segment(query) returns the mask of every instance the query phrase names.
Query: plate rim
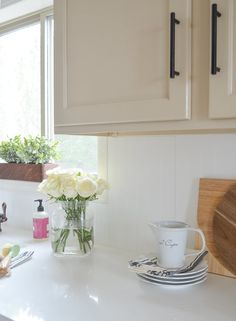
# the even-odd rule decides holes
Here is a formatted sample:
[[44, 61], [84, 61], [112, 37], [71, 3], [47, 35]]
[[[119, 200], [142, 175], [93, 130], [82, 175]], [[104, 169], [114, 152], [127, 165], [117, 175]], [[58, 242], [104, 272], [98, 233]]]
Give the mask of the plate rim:
[[166, 285], [178, 285], [176, 286], [183, 285], [188, 285], [195, 284], [199, 281], [204, 280], [202, 279], [207, 279], [207, 274], [204, 275], [198, 278], [196, 278], [193, 280], [189, 280], [178, 282], [172, 282], [169, 280], [157, 280], [151, 279], [145, 276], [143, 276], [139, 274], [137, 274], [138, 277], [147, 281], [148, 281], [153, 284]]
[[182, 275], [178, 277], [174, 276], [168, 276], [154, 275], [146, 273], [136, 273], [142, 275], [149, 277], [153, 279], [160, 280], [171, 280], [175, 282], [177, 282], [183, 280], [193, 280], [200, 277], [204, 275], [207, 275], [208, 271], [208, 268], [205, 268], [207, 269], [197, 274], [193, 275], [189, 275], [183, 276], [183, 273]]
[[161, 283], [153, 282], [147, 279], [140, 276], [139, 277], [140, 281], [143, 282], [154, 285], [155, 286], [159, 286], [174, 287], [175, 286], [179, 287], [177, 286], [185, 287], [193, 285], [197, 285], [203, 283], [207, 280], [207, 277], [205, 277], [194, 283], [183, 283], [185, 284], [181, 283], [177, 284], [169, 283], [170, 284], [166, 283]]

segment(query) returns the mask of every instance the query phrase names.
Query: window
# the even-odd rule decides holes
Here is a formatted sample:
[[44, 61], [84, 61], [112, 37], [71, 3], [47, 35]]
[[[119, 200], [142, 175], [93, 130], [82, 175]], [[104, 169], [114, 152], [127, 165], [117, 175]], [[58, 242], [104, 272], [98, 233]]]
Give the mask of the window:
[[62, 167], [72, 167], [81, 168], [89, 172], [98, 172], [98, 167], [97, 142], [97, 137], [85, 136], [60, 135], [59, 135], [54, 136], [59, 142], [59, 152], [61, 156], [60, 163]]
[[[51, 11], [44, 10], [41, 13], [33, 15], [27, 18], [18, 19], [14, 22], [0, 26], [0, 125], [0, 140], [19, 134], [23, 136], [43, 134], [49, 138], [54, 138], [53, 116], [53, 16]], [[54, 137], [60, 142], [59, 147], [61, 158], [59, 162], [62, 167], [78, 167], [87, 171], [96, 172], [98, 171], [98, 137], [62, 135], [58, 135]], [[104, 138], [99, 140], [103, 144]]]
[[40, 24], [37, 22], [23, 27], [15, 29], [1, 35], [0, 40], [0, 104], [1, 108], [0, 127], [0, 137], [6, 138], [6, 136], [13, 136], [20, 133], [23, 135], [33, 134], [31, 135], [39, 135], [41, 131], [40, 120], [41, 109], [40, 104]]
[[48, 128], [52, 128], [52, 120], [48, 111], [52, 106], [52, 91], [49, 90], [52, 82], [52, 54], [50, 51], [52, 40], [52, 29], [53, 21], [51, 12], [43, 12], [40, 14], [33, 15], [28, 18], [19, 19], [12, 23], [0, 25], [0, 109], [1, 113], [0, 122], [0, 139], [2, 139], [19, 134], [23, 136], [45, 134], [50, 137]]

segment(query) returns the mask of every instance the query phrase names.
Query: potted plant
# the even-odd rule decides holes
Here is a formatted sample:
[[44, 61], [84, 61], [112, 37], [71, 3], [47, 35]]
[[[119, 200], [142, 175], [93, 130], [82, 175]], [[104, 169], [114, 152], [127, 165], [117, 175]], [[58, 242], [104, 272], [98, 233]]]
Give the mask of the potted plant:
[[40, 182], [46, 177], [46, 171], [53, 168], [57, 166], [57, 165], [50, 162], [57, 158], [57, 152], [56, 148], [58, 143], [59, 142], [51, 141], [42, 136], [31, 136], [22, 138], [20, 135], [18, 135], [5, 141], [0, 142], [0, 158], [6, 163], [0, 163], [0, 179], [21, 180], [25, 181]]

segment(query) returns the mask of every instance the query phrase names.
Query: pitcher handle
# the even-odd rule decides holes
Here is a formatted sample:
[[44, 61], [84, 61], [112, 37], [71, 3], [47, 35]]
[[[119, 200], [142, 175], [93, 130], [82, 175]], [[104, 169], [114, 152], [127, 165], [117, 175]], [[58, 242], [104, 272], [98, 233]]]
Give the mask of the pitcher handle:
[[157, 229], [157, 227], [155, 223], [151, 222], [150, 223], [149, 221], [148, 226], [152, 228], [150, 229]]
[[195, 255], [194, 256], [201, 253], [205, 250], [206, 246], [206, 243], [204, 234], [201, 229], [194, 228], [188, 227], [187, 229], [188, 231], [192, 231], [196, 233], [200, 234], [200, 236], [202, 244], [201, 250], [193, 252], [193, 253], [186, 254], [185, 256], [191, 256]]

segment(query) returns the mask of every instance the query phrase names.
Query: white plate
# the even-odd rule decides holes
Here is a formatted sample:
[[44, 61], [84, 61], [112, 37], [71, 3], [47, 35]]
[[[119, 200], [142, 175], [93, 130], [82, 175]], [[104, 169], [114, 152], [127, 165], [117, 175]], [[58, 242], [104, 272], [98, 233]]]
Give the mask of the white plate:
[[193, 285], [202, 283], [202, 282], [206, 281], [207, 277], [206, 275], [196, 278], [193, 280], [189, 280], [178, 282], [173, 282], [169, 280], [154, 280], [150, 278], [145, 275], [145, 276], [137, 274], [138, 277], [143, 281], [154, 284], [159, 285], [177, 286], [189, 285]]
[[179, 284], [177, 283], [189, 282], [196, 281], [194, 280], [202, 278], [206, 276], [207, 276], [207, 270], [200, 274], [193, 276], [192, 276], [185, 278], [175, 278], [168, 276], [170, 277], [158, 276], [154, 276], [143, 273], [137, 273], [138, 275], [146, 278], [153, 281], [164, 282], [169, 282]]
[[207, 270], [208, 267], [207, 260], [204, 260], [198, 264], [194, 269], [188, 272], [182, 273], [177, 273], [175, 274], [176, 278], [178, 276], [183, 276], [183, 275], [185, 276], [196, 275], [206, 270]]
[[203, 276], [207, 274], [208, 270], [207, 267], [205, 270], [193, 275], [179, 274], [177, 277], [176, 275], [168, 276], [154, 275], [147, 273], [137, 273], [139, 274], [146, 277], [156, 280], [167, 280], [175, 282], [178, 282], [190, 280], [190, 281], [196, 278], [202, 277]]

